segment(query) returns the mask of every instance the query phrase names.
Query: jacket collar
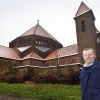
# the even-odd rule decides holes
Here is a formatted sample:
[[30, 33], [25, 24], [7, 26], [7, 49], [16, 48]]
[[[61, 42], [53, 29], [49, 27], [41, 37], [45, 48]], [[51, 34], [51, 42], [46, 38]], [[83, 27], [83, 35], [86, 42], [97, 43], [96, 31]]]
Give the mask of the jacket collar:
[[84, 67], [89, 67], [93, 65], [94, 61], [90, 63], [90, 64], [89, 66], [86, 62], [83, 66]]
[[97, 61], [94, 61], [94, 62], [90, 69], [97, 69], [98, 68], [98, 64]]
[[[97, 68], [98, 70], [98, 65], [97, 61], [94, 61], [92, 65], [89, 67], [91, 67], [89, 71], [88, 72], [96, 71]], [[83, 67], [83, 71], [86, 72], [85, 67]]]

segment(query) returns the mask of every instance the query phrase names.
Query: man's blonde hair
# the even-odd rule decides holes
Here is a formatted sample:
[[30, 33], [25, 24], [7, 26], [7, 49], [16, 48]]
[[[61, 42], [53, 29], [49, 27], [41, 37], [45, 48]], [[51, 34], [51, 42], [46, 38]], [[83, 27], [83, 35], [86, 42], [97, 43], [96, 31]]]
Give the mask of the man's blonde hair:
[[86, 48], [82, 51], [92, 50], [95, 55], [96, 55], [96, 53], [94, 49], [92, 48]]

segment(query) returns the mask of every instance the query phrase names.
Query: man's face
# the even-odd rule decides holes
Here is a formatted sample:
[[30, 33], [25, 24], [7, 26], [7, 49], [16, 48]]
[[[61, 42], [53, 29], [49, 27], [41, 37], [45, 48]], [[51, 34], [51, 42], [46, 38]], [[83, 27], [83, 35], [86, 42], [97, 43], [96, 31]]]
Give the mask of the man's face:
[[83, 53], [83, 58], [86, 63], [89, 64], [93, 62], [95, 60], [96, 56], [93, 52], [93, 50], [84, 50]]

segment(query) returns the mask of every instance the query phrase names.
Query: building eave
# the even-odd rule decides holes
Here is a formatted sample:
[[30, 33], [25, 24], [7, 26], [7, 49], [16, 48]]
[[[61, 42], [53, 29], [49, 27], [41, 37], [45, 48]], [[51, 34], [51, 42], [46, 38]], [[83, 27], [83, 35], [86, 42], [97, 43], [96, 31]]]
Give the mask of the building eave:
[[[90, 11], [91, 11], [93, 15], [92, 9], [90, 9], [78, 15], [73, 18], [74, 19]], [[95, 18], [93, 14], [94, 19], [95, 21]]]
[[63, 56], [55, 57], [56, 58], [44, 59], [47, 60], [53, 60], [54, 59], [66, 57], [78, 55], [78, 53], [76, 53], [72, 54]]
[[[23, 66], [12, 67], [16, 69], [28, 67], [37, 68], [57, 68], [57, 66], [46, 66], [48, 67], [43, 66], [45, 67], [41, 66], [42, 67], [38, 66], [27, 65], [23, 65]], [[78, 63], [74, 63], [72, 64], [60, 65], [58, 66], [61, 67], [70, 66], [81, 65], [82, 66], [84, 64]]]

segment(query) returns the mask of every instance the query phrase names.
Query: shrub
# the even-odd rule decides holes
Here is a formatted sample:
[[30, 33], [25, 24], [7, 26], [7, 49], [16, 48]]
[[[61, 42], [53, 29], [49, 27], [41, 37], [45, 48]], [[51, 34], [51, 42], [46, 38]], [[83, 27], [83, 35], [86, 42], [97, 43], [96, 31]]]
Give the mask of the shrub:
[[8, 77], [4, 75], [0, 75], [0, 82], [8, 82]]
[[71, 84], [69, 85], [74, 84], [79, 84], [79, 72], [78, 71], [76, 72], [71, 73], [73, 74], [68, 74], [67, 77], [67, 84]]
[[64, 74], [62, 70], [58, 67], [57, 69], [52, 71], [48, 71], [44, 69], [45, 70], [39, 70], [32, 68], [29, 67], [27, 72], [23, 75], [20, 76], [16, 74], [16, 71], [12, 70], [14, 69], [8, 70], [5, 69], [0, 76], [0, 82], [16, 83], [20, 83], [28, 81], [31, 81], [35, 83], [50, 83], [54, 84], [58, 83], [63, 84], [78, 84], [79, 82], [79, 72], [77, 72], [74, 70], [73, 69], [70, 65], [68, 68], [68, 73], [66, 74]]

